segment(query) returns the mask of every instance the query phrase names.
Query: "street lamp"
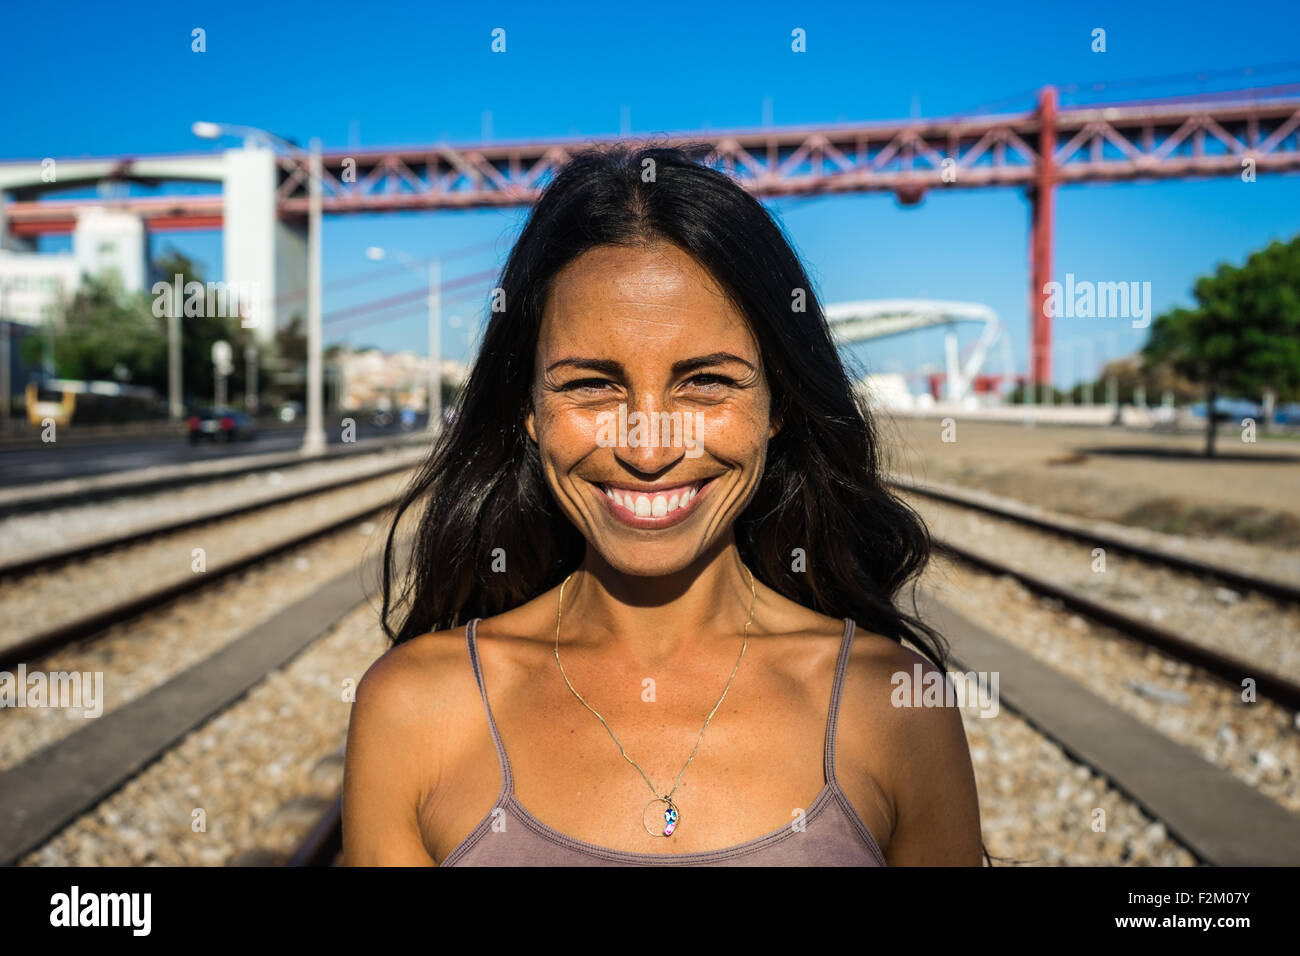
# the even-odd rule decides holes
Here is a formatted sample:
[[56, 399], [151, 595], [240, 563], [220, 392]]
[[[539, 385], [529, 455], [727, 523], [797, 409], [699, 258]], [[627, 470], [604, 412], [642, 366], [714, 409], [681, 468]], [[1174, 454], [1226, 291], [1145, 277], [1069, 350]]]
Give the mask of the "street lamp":
[[215, 140], [225, 135], [238, 136], [259, 141], [268, 148], [273, 148], [277, 145], [290, 152], [303, 153], [302, 149], [294, 143], [273, 133], [259, 128], [235, 124], [216, 123], [204, 121], [197, 121], [190, 126], [192, 132], [197, 138]]
[[[436, 433], [441, 423], [442, 414], [441, 387], [440, 260], [436, 257], [428, 259], [428, 320], [429, 366], [427, 387], [428, 397], [428, 432]], [[393, 249], [393, 255], [401, 264], [424, 274], [424, 270], [419, 261], [402, 251]], [[387, 251], [381, 247], [373, 246], [366, 249], [366, 256], [373, 261], [379, 261], [385, 258]]]
[[[300, 450], [303, 455], [318, 455], [324, 452], [326, 443], [323, 421], [323, 336], [321, 306], [321, 270], [322, 168], [321, 145], [319, 139], [313, 138], [307, 155], [309, 163], [308, 282], [307, 400], [305, 434]], [[224, 135], [235, 135], [260, 141], [269, 148], [279, 146], [294, 155], [303, 156], [304, 150], [278, 135], [254, 127], [198, 121], [192, 124], [192, 132], [199, 138], [216, 139]]]

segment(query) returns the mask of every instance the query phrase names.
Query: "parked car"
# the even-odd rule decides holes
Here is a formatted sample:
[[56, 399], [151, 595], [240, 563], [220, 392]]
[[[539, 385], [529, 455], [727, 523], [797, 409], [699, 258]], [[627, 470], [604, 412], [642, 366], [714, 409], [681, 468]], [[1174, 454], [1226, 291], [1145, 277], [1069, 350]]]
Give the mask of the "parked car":
[[[1214, 411], [1215, 422], [1239, 422], [1244, 418], [1249, 417], [1259, 421], [1262, 417], [1262, 407], [1255, 402], [1247, 400], [1220, 396], [1215, 402]], [[1188, 411], [1197, 418], [1205, 418], [1206, 412], [1206, 403], [1202, 401], [1188, 405]]]
[[196, 443], [202, 440], [222, 441], [231, 442], [237, 440], [253, 440], [257, 434], [256, 426], [250, 416], [239, 410], [227, 408], [219, 409], [206, 408], [199, 410], [188, 419], [188, 435], [190, 443]]
[[1274, 419], [1274, 423], [1282, 425], [1291, 425], [1300, 424], [1300, 403], [1279, 405], [1275, 410]]

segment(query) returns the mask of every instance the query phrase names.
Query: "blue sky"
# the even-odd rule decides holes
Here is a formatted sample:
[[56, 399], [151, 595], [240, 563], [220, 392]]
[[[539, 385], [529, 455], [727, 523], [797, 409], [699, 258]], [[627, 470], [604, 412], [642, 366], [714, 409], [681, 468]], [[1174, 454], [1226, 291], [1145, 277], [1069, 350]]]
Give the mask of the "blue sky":
[[[551, 12], [536, 4], [322, 3], [10, 4], [0, 25], [0, 159], [127, 155], [213, 149], [190, 134], [192, 121], [204, 119], [263, 127], [303, 143], [318, 135], [327, 148], [542, 137], [614, 135], [627, 120], [633, 133], [757, 126], [767, 98], [776, 125], [946, 116], [1000, 104], [998, 111], [1028, 110], [1043, 83], [1086, 85], [1062, 96], [1065, 104], [1189, 93], [1247, 85], [1246, 66], [1260, 85], [1300, 81], [1300, 4], [1267, 0], [1234, 8], [1215, 3], [826, 4], [760, 3], [723, 7], [634, 4], [568, 4]], [[888, 195], [822, 197], [769, 203], [807, 263], [824, 301], [925, 296], [987, 303], [1007, 322], [1015, 365], [1024, 369], [1028, 339], [1028, 205], [1021, 192], [1006, 190], [951, 191], [904, 210]], [[1189, 302], [1192, 281], [1221, 261], [1241, 262], [1253, 249], [1300, 232], [1300, 175], [1274, 176], [1247, 185], [1238, 179], [1069, 187], [1058, 190], [1054, 273], [1101, 281], [1150, 281], [1155, 312]], [[493, 246], [445, 263], [445, 279], [498, 266], [523, 220], [524, 210], [327, 218], [324, 249], [325, 313], [414, 288], [420, 280], [364, 258], [366, 246], [381, 245], [420, 257], [488, 243]], [[1057, 383], [1078, 377], [1090, 342], [1093, 361], [1138, 347], [1144, 334], [1122, 319], [1058, 319]], [[909, 370], [941, 361], [940, 339], [933, 333], [858, 347], [857, 356], [875, 370]], [[359, 329], [348, 341], [424, 352], [426, 333], [418, 308], [405, 317]], [[169, 233], [154, 237], [156, 252], [174, 244], [220, 275], [221, 247], [216, 233]], [[478, 300], [447, 304], [444, 354], [467, 356]], [[493, 27], [506, 29], [507, 52], [494, 55], [489, 46]], [[330, 289], [329, 281], [383, 272], [362, 285]], [[805, 29], [808, 53], [791, 53], [790, 31]], [[207, 53], [190, 51], [192, 28], [206, 30]], [[1095, 27], [1106, 29], [1106, 53], [1090, 51]]]

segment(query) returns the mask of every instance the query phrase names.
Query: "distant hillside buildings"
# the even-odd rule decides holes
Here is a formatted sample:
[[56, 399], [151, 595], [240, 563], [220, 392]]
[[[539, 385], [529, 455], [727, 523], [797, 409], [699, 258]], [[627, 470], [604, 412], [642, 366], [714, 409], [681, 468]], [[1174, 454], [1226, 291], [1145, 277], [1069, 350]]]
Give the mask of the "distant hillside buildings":
[[[346, 348], [338, 351], [332, 360], [338, 369], [339, 381], [339, 403], [341, 410], [352, 411], [371, 409], [387, 410], [408, 407], [420, 412], [427, 410], [428, 356], [407, 352], [387, 353], [377, 349], [354, 351]], [[457, 361], [445, 359], [440, 363], [444, 391], [461, 387], [467, 376], [469, 367]]]

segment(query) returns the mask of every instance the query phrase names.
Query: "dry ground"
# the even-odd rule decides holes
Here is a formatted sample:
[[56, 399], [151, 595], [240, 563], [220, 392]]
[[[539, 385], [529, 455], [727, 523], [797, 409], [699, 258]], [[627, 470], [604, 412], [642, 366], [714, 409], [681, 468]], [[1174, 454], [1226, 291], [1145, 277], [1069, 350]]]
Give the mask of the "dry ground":
[[1241, 441], [1237, 432], [1222, 430], [1218, 442], [1221, 459], [1202, 458], [1203, 436], [1132, 432], [1117, 428], [1088, 428], [957, 421], [954, 442], [944, 442], [940, 420], [877, 418], [889, 467], [902, 476], [954, 483], [1012, 497], [1064, 513], [1119, 522], [1169, 533], [1225, 538], [1282, 550], [1300, 550], [1300, 442], [1280, 440]]

